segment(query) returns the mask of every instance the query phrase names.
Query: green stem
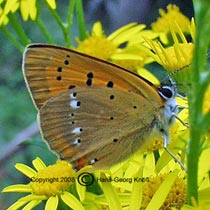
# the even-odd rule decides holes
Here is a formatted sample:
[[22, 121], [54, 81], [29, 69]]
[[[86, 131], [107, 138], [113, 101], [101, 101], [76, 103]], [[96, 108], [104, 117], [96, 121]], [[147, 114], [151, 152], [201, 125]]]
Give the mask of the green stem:
[[7, 30], [5, 26], [1, 26], [1, 29], [0, 29], [2, 33], [3, 33], [5, 37], [9, 39], [20, 52], [23, 52], [24, 50], [24, 46], [19, 42], [15, 36], [11, 33], [9, 32], [11, 31]]
[[52, 9], [46, 2], [46, 4], [51, 14], [54, 18], [61, 30], [63, 34], [64, 40], [66, 45], [69, 45], [70, 41], [70, 37], [66, 29], [66, 27], [59, 15], [57, 14], [56, 10]]
[[50, 44], [54, 44], [55, 43], [53, 39], [50, 34], [46, 28], [44, 24], [40, 18], [37, 18], [37, 20], [35, 22], [40, 29], [43, 34], [47, 40]]
[[30, 42], [31, 44], [31, 40], [28, 37], [23, 29], [23, 28], [20, 24], [16, 17], [13, 13], [9, 13], [11, 14], [8, 14], [9, 19], [12, 26], [19, 38], [23, 44], [25, 46], [29, 44]]
[[207, 87], [207, 83], [202, 77], [204, 72], [207, 72], [207, 63], [206, 59], [207, 49], [208, 45], [205, 43], [209, 43], [210, 32], [208, 24], [210, 17], [209, 0], [193, 0], [194, 4], [196, 24], [196, 32], [195, 45], [194, 58], [192, 64], [192, 86], [191, 93], [189, 97], [190, 119], [190, 139], [187, 157], [188, 169], [188, 178], [187, 183], [188, 187], [188, 191], [187, 195], [189, 204], [192, 204], [192, 197], [198, 202], [198, 165], [200, 153], [202, 149], [202, 140], [204, 131], [202, 127], [203, 115], [202, 116], [203, 99], [206, 87]]
[[71, 0], [69, 4], [68, 11], [67, 19], [66, 22], [67, 22], [66, 27], [66, 32], [68, 33], [69, 39], [66, 40], [69, 42], [66, 42], [66, 46], [69, 48], [71, 46], [71, 42], [70, 31], [73, 20], [74, 9], [75, 7], [76, 0]]
[[76, 3], [76, 10], [79, 27], [80, 33], [80, 40], [84, 40], [86, 37], [86, 31], [85, 22], [83, 8], [82, 0], [77, 0]]

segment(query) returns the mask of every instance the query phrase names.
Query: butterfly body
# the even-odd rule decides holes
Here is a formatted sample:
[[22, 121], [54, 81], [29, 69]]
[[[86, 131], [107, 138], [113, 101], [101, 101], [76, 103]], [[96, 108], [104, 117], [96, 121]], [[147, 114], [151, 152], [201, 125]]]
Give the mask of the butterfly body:
[[78, 169], [92, 163], [94, 169], [106, 168], [125, 159], [138, 150], [145, 142], [155, 127], [167, 137], [168, 128], [173, 120], [173, 113], [176, 113], [175, 89], [165, 85], [158, 87], [144, 79], [126, 70], [119, 67], [97, 59], [60, 47], [45, 45], [30, 45], [26, 50], [24, 56], [23, 67], [25, 78], [35, 104], [39, 112], [40, 127], [44, 138], [51, 149], [57, 153], [61, 158], [70, 161]]

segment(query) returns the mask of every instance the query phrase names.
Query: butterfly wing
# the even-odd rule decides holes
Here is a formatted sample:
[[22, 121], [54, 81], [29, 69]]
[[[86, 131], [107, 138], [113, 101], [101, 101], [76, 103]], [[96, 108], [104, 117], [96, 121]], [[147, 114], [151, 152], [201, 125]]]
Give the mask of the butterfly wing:
[[47, 142], [50, 148], [58, 154], [61, 158], [69, 161], [74, 164], [77, 169], [81, 168], [88, 164], [93, 164], [94, 169], [105, 168], [123, 160], [140, 148], [156, 123], [158, 111], [160, 111], [160, 107], [155, 107], [141, 95], [130, 92], [112, 88], [99, 88], [91, 87], [87, 88], [77, 88], [69, 90], [50, 99], [44, 104], [39, 113], [41, 129], [44, 138]]
[[23, 58], [23, 70], [26, 82], [32, 96], [33, 101], [38, 109], [49, 99], [69, 89], [76, 87], [106, 87], [115, 88], [126, 91], [130, 91], [141, 95], [148, 99], [150, 98], [151, 103], [161, 103], [162, 100], [159, 96], [155, 87], [151, 83], [129, 71], [112, 64], [74, 51], [64, 48], [56, 46], [37, 44], [27, 46]]

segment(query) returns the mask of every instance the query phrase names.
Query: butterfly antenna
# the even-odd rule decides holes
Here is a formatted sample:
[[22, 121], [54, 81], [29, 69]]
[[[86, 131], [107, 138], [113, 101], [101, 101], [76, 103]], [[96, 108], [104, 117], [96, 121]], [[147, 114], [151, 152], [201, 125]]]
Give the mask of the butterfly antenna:
[[174, 162], [177, 162], [183, 170], [187, 173], [187, 170], [182, 162], [168, 149], [168, 143], [169, 143], [167, 134], [165, 132], [164, 135], [164, 148], [169, 155], [176, 161]]
[[170, 73], [168, 76], [171, 77], [175, 74], [179, 72], [180, 71], [185, 70], [183, 69], [187, 68], [191, 66], [191, 64], [188, 64], [184, 66], [179, 68], [180, 69], [177, 69]]
[[187, 98], [179, 93], [177, 93], [176, 96], [186, 101], [189, 100]]

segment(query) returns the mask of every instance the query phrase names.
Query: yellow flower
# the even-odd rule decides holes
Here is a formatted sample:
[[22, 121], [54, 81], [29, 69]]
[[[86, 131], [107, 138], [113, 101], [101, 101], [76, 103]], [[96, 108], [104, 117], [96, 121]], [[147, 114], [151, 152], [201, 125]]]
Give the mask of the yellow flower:
[[163, 43], [167, 43], [167, 33], [171, 31], [172, 28], [175, 32], [178, 32], [176, 27], [173, 28], [175, 22], [176, 23], [180, 26], [180, 27], [183, 32], [189, 32], [189, 28], [188, 27], [190, 23], [189, 19], [180, 12], [179, 7], [178, 7], [175, 5], [169, 4], [167, 7], [167, 12], [166, 12], [162, 9], [159, 10], [160, 16], [156, 22], [151, 25], [152, 28], [154, 32], [156, 32], [160, 33], [160, 37], [163, 42]]
[[187, 204], [182, 207], [181, 210], [205, 210], [210, 209], [210, 204], [209, 200], [210, 190], [209, 173], [210, 169], [210, 162], [208, 161], [209, 157], [210, 149], [210, 145], [208, 141], [206, 141], [202, 149], [201, 155], [199, 156], [198, 175], [198, 199], [197, 203], [193, 198], [192, 201], [192, 206], [188, 205]]
[[[183, 32], [178, 24], [174, 24], [176, 25], [169, 31], [171, 32], [174, 43], [174, 45], [169, 47], [165, 48], [163, 46], [160, 42], [156, 42], [146, 38], [146, 40], [151, 50], [152, 51], [148, 51], [148, 55], [150, 56], [167, 70], [170, 71], [174, 71], [182, 68], [189, 65], [190, 64], [192, 59], [194, 46], [192, 42], [188, 42], [183, 33]], [[191, 36], [194, 37], [194, 22], [192, 19], [192, 24], [187, 26], [192, 30]], [[175, 33], [174, 28], [176, 28], [177, 33]]]
[[[87, 37], [84, 41], [77, 40], [78, 46], [76, 50], [83, 53], [105, 60], [110, 61], [131, 70], [135, 69], [137, 67], [142, 66], [147, 62], [147, 58], [144, 52], [140, 49], [136, 46], [145, 40], [141, 37], [147, 34], [149, 37], [154, 38], [156, 34], [149, 30], [144, 30], [145, 25], [138, 25], [135, 23], [131, 23], [124, 26], [107, 36], [104, 33], [102, 26], [100, 22], [97, 22], [93, 25], [92, 34]], [[126, 47], [122, 47], [123, 44]]]
[[8, 210], [15, 210], [20, 208], [24, 206], [29, 209], [33, 209], [43, 201], [47, 201], [46, 202], [45, 210], [50, 210], [54, 209], [56, 210], [58, 206], [59, 199], [61, 199], [65, 204], [73, 209], [84, 210], [84, 208], [78, 199], [72, 194], [68, 191], [75, 182], [75, 173], [71, 166], [68, 162], [64, 161], [58, 160], [56, 164], [48, 166], [48, 167], [43, 163], [41, 159], [37, 158], [32, 162], [36, 170], [36, 171], [26, 165], [19, 163], [15, 165], [16, 169], [18, 170], [30, 178], [31, 181], [27, 184], [18, 184], [10, 186], [4, 188], [2, 192], [19, 192], [30, 193], [30, 194], [21, 198], [8, 208]]
[[166, 209], [170, 210], [169, 206], [178, 207], [182, 206], [186, 200], [186, 190], [185, 173], [177, 169], [177, 165], [174, 161], [170, 165], [170, 167], [166, 167], [159, 173], [155, 173], [155, 160], [153, 155], [146, 155], [142, 153], [139, 153], [134, 155], [126, 161], [120, 164], [116, 165], [111, 168], [110, 173], [97, 175], [98, 179], [103, 178], [105, 179], [101, 181], [101, 187], [104, 193], [103, 195], [96, 195], [88, 193], [86, 196], [86, 202], [93, 203], [100, 207], [97, 209], [121, 209], [121, 206], [125, 206], [129, 209], [145, 209], [145, 208], [153, 210]]
[[[26, 21], [30, 18], [31, 20], [35, 20], [37, 16], [36, 0], [7, 0], [6, 2], [5, 0], [5, 5], [3, 10], [3, 14], [0, 17], [0, 23], [4, 21], [2, 20], [5, 20], [5, 18], [10, 12], [15, 13], [19, 8], [22, 17], [24, 21]], [[54, 8], [55, 10], [56, 6], [55, 0], [46, 0], [49, 5], [53, 10]]]
[[[162, 193], [158, 192], [158, 190], [163, 184], [163, 193], [168, 187], [162, 183], [165, 176], [169, 176], [169, 171], [177, 171], [177, 175], [174, 178], [173, 184], [171, 186], [170, 190], [167, 195], [160, 209], [171, 209], [171, 207], [175, 207], [175, 209], [178, 209], [187, 202], [186, 197], [186, 181], [185, 176], [186, 176], [185, 172], [180, 170], [177, 164], [173, 161], [171, 161], [166, 165], [160, 169], [158, 169], [158, 165], [154, 157], [151, 153], [147, 153], [145, 160], [144, 173], [143, 171], [144, 177], [149, 176], [149, 182], [145, 182], [143, 186], [143, 193], [142, 202], [148, 209], [152, 209], [154, 210], [157, 204], [154, 199], [155, 195], [157, 196], [156, 199], [162, 198]], [[205, 206], [209, 210], [209, 198], [210, 188], [209, 177], [210, 163], [205, 161], [208, 159], [210, 149], [209, 145], [202, 153], [199, 160], [198, 186], [199, 202], [201, 206]], [[153, 199], [154, 204], [153, 208], [148, 208], [150, 206], [149, 202], [152, 202]], [[162, 153], [160, 157], [164, 156]], [[181, 133], [178, 134], [181, 136]]]
[[[155, 61], [165, 68], [168, 72], [170, 72], [169, 76], [177, 83], [179, 91], [183, 92], [187, 95], [190, 89], [191, 77], [191, 64], [193, 56], [194, 46], [193, 42], [188, 42], [186, 38], [179, 25], [175, 23], [175, 26], [171, 28], [171, 33], [174, 43], [172, 46], [168, 47], [164, 47], [160, 42], [151, 40], [147, 38], [145, 38], [146, 41], [148, 45], [142, 49], [150, 57], [152, 57], [154, 61]], [[194, 19], [192, 19], [191, 23], [188, 27], [192, 38], [193, 40], [195, 36], [195, 28]], [[177, 33], [175, 33], [174, 28], [176, 28]]]
[[[165, 209], [180, 209], [187, 203], [186, 192], [187, 188], [186, 177], [186, 173], [180, 169], [179, 165], [175, 161], [171, 161], [163, 167], [158, 169], [155, 156], [151, 153], [146, 153], [139, 152], [126, 161], [111, 168], [111, 178], [120, 177], [126, 181], [119, 183], [112, 181], [112, 187], [109, 192], [105, 195], [96, 196], [95, 200], [102, 205], [106, 204], [106, 199], [109, 195], [111, 198], [116, 197], [115, 204], [119, 203], [123, 206], [128, 206], [132, 209], [150, 209], [154, 210]], [[210, 165], [205, 161], [208, 157], [210, 146], [208, 149], [204, 150], [200, 158], [199, 164], [199, 170], [198, 183], [199, 203], [207, 209], [209, 209], [209, 200], [210, 184], [208, 176]], [[142, 182], [133, 181], [138, 177]], [[133, 182], [128, 182], [131, 177]], [[118, 193], [113, 196], [113, 191]], [[106, 187], [110, 187], [108, 182]], [[161, 157], [164, 153], [160, 153]], [[104, 186], [102, 183], [102, 190]]]
[[[166, 197], [163, 204], [161, 205], [160, 209], [163, 210], [170, 210], [171, 208], [180, 209], [180, 208], [186, 201], [186, 181], [183, 177], [177, 176], [173, 182], [170, 190], [166, 196]], [[154, 196], [158, 189], [168, 177], [169, 177], [170, 173], [164, 173], [166, 174], [161, 174], [150, 178], [148, 183], [145, 183], [143, 187], [143, 192], [142, 209], [146, 209], [149, 203], [152, 199], [150, 199]], [[161, 195], [160, 197], [164, 196], [161, 194], [158, 194]]]

